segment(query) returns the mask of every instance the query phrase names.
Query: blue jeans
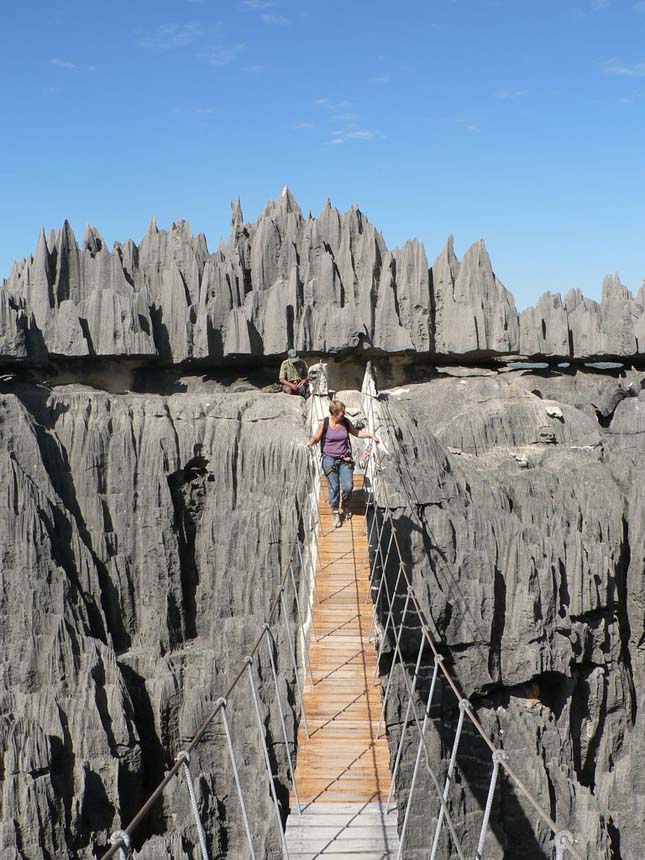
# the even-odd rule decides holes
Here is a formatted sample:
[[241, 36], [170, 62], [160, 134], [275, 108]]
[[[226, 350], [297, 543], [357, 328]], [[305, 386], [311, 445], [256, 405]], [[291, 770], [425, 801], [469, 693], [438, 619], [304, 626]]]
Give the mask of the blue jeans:
[[342, 499], [343, 509], [346, 510], [350, 502], [353, 488], [353, 470], [351, 462], [341, 460], [330, 456], [324, 455], [322, 459], [322, 467], [327, 479], [328, 485], [328, 493], [329, 503], [333, 512], [339, 510], [339, 502], [340, 492], [342, 488]]

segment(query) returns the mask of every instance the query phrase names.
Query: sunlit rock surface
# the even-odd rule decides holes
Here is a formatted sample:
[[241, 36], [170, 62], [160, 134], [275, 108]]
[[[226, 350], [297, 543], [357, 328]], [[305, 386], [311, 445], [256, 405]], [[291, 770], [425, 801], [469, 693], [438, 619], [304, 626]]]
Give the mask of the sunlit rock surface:
[[304, 216], [288, 188], [251, 223], [245, 223], [239, 201], [232, 206], [232, 230], [228, 241], [211, 254], [203, 234], [193, 235], [186, 221], [175, 221], [169, 230], [159, 229], [154, 218], [139, 245], [130, 240], [109, 250], [97, 229], [87, 226], [80, 247], [67, 220], [59, 232], [40, 233], [34, 255], [16, 264], [0, 288], [0, 361], [37, 365], [55, 357], [130, 356], [161, 365], [224, 360], [231, 357], [277, 356], [292, 345], [306, 353], [414, 353], [442, 357], [466, 356], [468, 360], [518, 354], [580, 359], [633, 356], [645, 352], [645, 321], [642, 288], [635, 299], [615, 275], [604, 279], [600, 303], [585, 298], [579, 290], [570, 290], [564, 298], [546, 292], [535, 305], [518, 314], [512, 296], [495, 274], [483, 241], [475, 242], [458, 261], [451, 236], [431, 269], [423, 246], [415, 238], [390, 251], [382, 236], [355, 205], [342, 215], [327, 201], [318, 217]]
[[[126, 825], [225, 691], [261, 632], [293, 548], [306, 474], [302, 401], [276, 395], [215, 393], [117, 396], [69, 385], [53, 392], [40, 385], [9, 383], [0, 392], [0, 569], [1, 573], [0, 762], [0, 858], [93, 857], [120, 822]], [[233, 857], [245, 852], [237, 802], [227, 804], [235, 790], [220, 722], [216, 722], [190, 760], [212, 849], [225, 844]], [[257, 850], [280, 851], [263, 773], [264, 763], [249, 688], [245, 682], [230, 697], [230, 717], [247, 798], [257, 814]], [[159, 851], [198, 844], [187, 793], [183, 780], [175, 780], [136, 835], [135, 848], [150, 837], [140, 857], [166, 856]], [[294, 740], [293, 698], [286, 685], [293, 682], [284, 624], [276, 625], [276, 645], [288, 731]], [[258, 683], [263, 702], [274, 703], [266, 646], [259, 653], [262, 676]], [[288, 794], [287, 764], [283, 742], [274, 748], [285, 814]], [[278, 711], [273, 703], [267, 723], [268, 737], [281, 737]]]
[[[643, 719], [645, 604], [645, 406], [642, 377], [627, 361], [613, 374], [580, 367], [591, 359], [629, 359], [639, 368], [645, 340], [644, 291], [634, 297], [615, 276], [605, 278], [600, 303], [571, 290], [565, 297], [548, 293], [519, 315], [480, 241], [457, 260], [450, 238], [432, 267], [416, 239], [393, 251], [355, 205], [342, 215], [327, 202], [317, 218], [305, 217], [288, 190], [249, 224], [235, 202], [230, 239], [214, 251], [181, 220], [165, 232], [153, 221], [140, 244], [128, 240], [109, 250], [97, 229], [87, 228], [79, 246], [69, 225], [38, 237], [34, 256], [16, 264], [0, 289], [0, 642], [0, 860], [101, 857], [111, 832], [131, 818], [213, 708], [260, 634], [292, 552], [306, 485], [306, 410], [301, 400], [263, 393], [250, 379], [252, 364], [273, 366], [288, 347], [331, 356], [332, 389], [358, 388], [366, 355], [376, 357], [405, 470], [389, 465], [391, 504], [401, 528], [404, 548], [430, 628], [491, 739], [505, 748], [545, 811], [579, 836], [588, 858], [627, 860], [641, 855], [645, 806]], [[221, 723], [217, 721], [190, 760], [211, 856], [241, 857], [247, 850]], [[250, 691], [242, 684], [230, 702], [236, 749], [261, 856], [281, 856]], [[283, 814], [289, 797], [287, 754], [294, 754], [298, 710], [284, 622], [274, 641], [290, 749], [283, 744], [266, 648], [259, 653], [258, 685]], [[197, 854], [197, 835], [184, 782], [176, 779], [136, 833], [133, 856], [147, 860]], [[504, 778], [496, 792], [487, 858], [551, 858], [548, 830]], [[469, 852], [474, 857], [490, 770], [490, 751], [467, 731], [449, 806]], [[437, 813], [436, 792], [424, 767], [409, 829], [406, 857], [420, 857]], [[442, 782], [457, 718], [453, 699], [441, 688], [427, 743]], [[406, 701], [401, 671], [397, 666], [387, 720], [393, 751]], [[417, 748], [410, 732], [396, 789], [402, 810]], [[522, 355], [551, 365], [541, 371], [498, 370], [492, 359]], [[419, 635], [408, 625], [401, 643], [411, 663], [416, 659]], [[421, 715], [431, 673], [426, 659], [417, 706]], [[358, 393], [345, 392], [354, 418], [360, 419]], [[228, 381], [215, 382], [215, 370], [228, 362]], [[455, 856], [443, 835], [438, 858]]]
[[511, 294], [496, 277], [483, 242], [476, 242], [458, 262], [451, 237], [430, 269], [423, 246], [415, 239], [389, 251], [381, 235], [355, 205], [342, 215], [327, 202], [317, 218], [305, 217], [287, 189], [251, 223], [245, 223], [239, 201], [233, 207], [231, 236], [212, 254], [202, 233], [195, 237], [185, 221], [176, 221], [168, 231], [159, 229], [154, 218], [139, 246], [130, 240], [109, 250], [97, 229], [87, 227], [80, 248], [67, 221], [59, 231], [40, 235], [34, 256], [16, 264], [0, 289], [0, 359], [35, 365], [56, 356], [135, 356], [163, 364], [223, 359], [227, 357], [278, 355], [292, 345], [307, 353], [334, 353], [350, 349], [478, 358], [515, 353], [584, 359], [608, 356], [633, 356], [643, 351], [645, 332], [642, 289], [635, 299], [615, 276], [604, 279], [601, 303], [584, 298], [579, 290], [571, 290], [564, 298], [546, 293], [535, 306], [518, 314]]
[[[627, 858], [639, 856], [644, 810], [642, 715], [645, 699], [643, 639], [645, 602], [644, 447], [645, 406], [639, 373], [626, 374], [621, 381], [597, 374], [505, 374], [434, 379], [429, 383], [405, 386], [386, 395], [386, 407], [406, 469], [388, 468], [398, 527], [427, 622], [461, 689], [471, 698], [488, 737], [508, 752], [514, 768], [551, 816], [579, 835], [584, 857]], [[549, 833], [517, 790], [505, 779], [496, 793], [487, 857], [550, 857]], [[448, 807], [473, 857], [491, 769], [490, 751], [471, 730], [465, 733]], [[443, 687], [434, 699], [441, 712], [432, 720], [427, 743], [442, 784], [459, 713], [453, 695]], [[422, 766], [408, 837], [410, 853], [427, 845], [439, 807], [428, 771]], [[394, 674], [396, 691], [388, 710], [393, 752], [408, 698], [399, 665]], [[417, 745], [417, 729], [408, 732], [397, 799], [403, 813]], [[410, 618], [403, 640], [408, 660], [414, 666], [420, 639]], [[427, 694], [431, 663], [425, 659], [421, 686]], [[444, 833], [441, 857], [452, 856]], [[395, 582], [399, 567], [393, 563], [389, 580]]]

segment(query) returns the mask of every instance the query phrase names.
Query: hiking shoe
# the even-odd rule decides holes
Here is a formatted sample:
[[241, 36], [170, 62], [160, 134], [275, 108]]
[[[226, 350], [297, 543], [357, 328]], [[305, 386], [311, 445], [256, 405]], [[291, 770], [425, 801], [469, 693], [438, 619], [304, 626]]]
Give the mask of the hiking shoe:
[[339, 511], [333, 511], [334, 525], [335, 529], [341, 527], [342, 523], [341, 517]]

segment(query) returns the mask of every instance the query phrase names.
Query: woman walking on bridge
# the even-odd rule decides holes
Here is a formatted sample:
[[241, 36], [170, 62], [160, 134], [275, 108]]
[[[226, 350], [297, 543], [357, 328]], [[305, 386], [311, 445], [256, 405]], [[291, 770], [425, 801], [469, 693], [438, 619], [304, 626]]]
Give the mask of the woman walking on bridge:
[[351, 518], [351, 513], [348, 509], [353, 487], [353, 476], [354, 462], [352, 458], [349, 437], [368, 438], [378, 443], [377, 437], [366, 431], [358, 430], [345, 415], [345, 404], [338, 400], [332, 400], [329, 405], [330, 417], [324, 419], [306, 443], [308, 448], [320, 441], [322, 457], [322, 469], [328, 483], [329, 502], [334, 518], [334, 527], [340, 527], [342, 522], [339, 506], [342, 491], [342, 510], [345, 518]]

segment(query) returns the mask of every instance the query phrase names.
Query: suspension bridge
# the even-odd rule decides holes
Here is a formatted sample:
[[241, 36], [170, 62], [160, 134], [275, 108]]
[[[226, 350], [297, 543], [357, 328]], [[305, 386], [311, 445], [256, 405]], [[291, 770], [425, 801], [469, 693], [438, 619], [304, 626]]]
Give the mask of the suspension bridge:
[[293, 798], [296, 813], [289, 816], [286, 829], [289, 857], [305, 860], [328, 856], [349, 855], [369, 860], [386, 860], [397, 856], [398, 845], [396, 809], [386, 804], [391, 779], [387, 738], [379, 732], [381, 703], [380, 684], [376, 687], [377, 653], [370, 640], [373, 619], [370, 598], [370, 572], [362, 476], [356, 476], [350, 514], [341, 529], [335, 529], [332, 516], [321, 491], [315, 602], [312, 609], [308, 672], [303, 695], [304, 716], [300, 731], [305, 737], [299, 739]]
[[[368, 427], [385, 444], [370, 447], [363, 475], [356, 475], [351, 514], [340, 529], [334, 528], [324, 500], [316, 455], [308, 501], [300, 514], [305, 546], [296, 541], [264, 629], [222, 697], [147, 801], [124, 828], [114, 831], [102, 860], [129, 860], [133, 833], [174, 778], [183, 773], [198, 837], [200, 860], [215, 860], [210, 855], [190, 765], [190, 755], [217, 719], [222, 723], [249, 858], [259, 857], [254, 825], [257, 812], [249, 807], [236, 760], [234, 729], [228, 716], [230, 694], [241, 684], [248, 684], [251, 693], [283, 860], [332, 857], [336, 860], [403, 860], [411, 814], [421, 771], [434, 787], [434, 795], [425, 799], [427, 830], [424, 849], [414, 857], [476, 859], [501, 856], [490, 830], [500, 775], [533, 813], [535, 821], [552, 834], [544, 857], [586, 859], [577, 837], [554, 821], [520, 775], [524, 762], [514, 760], [486, 734], [470, 701], [463, 696], [432, 636], [406, 564], [383, 467], [384, 455], [397, 465], [394, 426], [386, 404], [378, 395], [374, 373], [368, 364], [362, 389], [363, 409]], [[484, 800], [474, 838], [450, 805], [451, 790], [459, 770], [460, 748], [467, 724], [490, 752]], [[278, 796], [277, 776], [258, 693], [256, 665], [263, 647], [268, 651], [275, 699], [292, 787], [287, 810]], [[427, 733], [439, 684], [453, 697], [452, 708], [459, 714], [447, 764], [433, 759]], [[295, 767], [291, 759], [282, 688], [274, 654], [278, 629], [285, 631], [300, 718]], [[385, 717], [394, 663], [401, 665], [406, 699], [396, 744], [388, 744]], [[322, 364], [318, 384], [310, 402], [312, 428], [325, 415], [328, 401], [325, 368]], [[415, 749], [411, 778], [397, 790], [404, 747], [413, 737]], [[420, 634], [416, 660], [405, 660], [402, 637], [411, 626]], [[418, 709], [421, 665], [431, 665], [430, 686], [420, 715]], [[384, 687], [377, 671], [386, 647], [393, 662]], [[287, 598], [295, 602], [295, 614], [288, 611]], [[396, 572], [393, 583], [386, 574], [393, 565]]]

